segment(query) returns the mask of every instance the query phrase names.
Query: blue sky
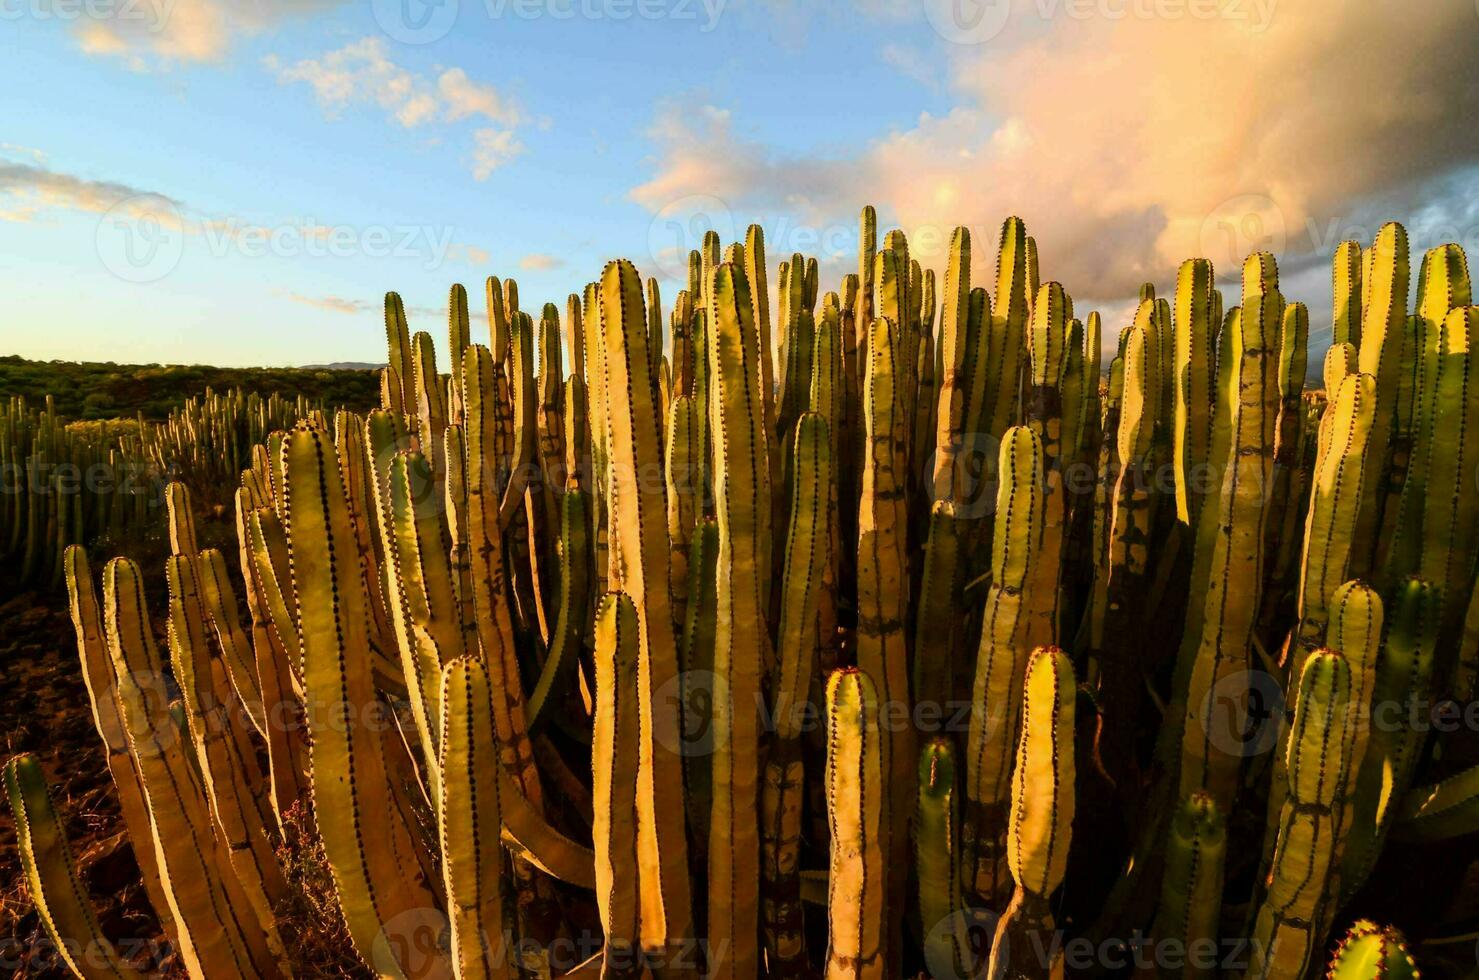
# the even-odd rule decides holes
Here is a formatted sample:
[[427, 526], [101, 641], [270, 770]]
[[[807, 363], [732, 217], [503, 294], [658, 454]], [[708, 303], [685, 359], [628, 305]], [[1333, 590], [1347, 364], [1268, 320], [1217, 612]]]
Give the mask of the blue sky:
[[[1381, 216], [1415, 220], [1414, 247], [1424, 230], [1471, 245], [1479, 140], [1472, 132], [1479, 16], [1469, 0], [1443, 0], [1420, 26], [1384, 0], [1355, 13], [1333, 0], [1208, 0], [1216, 16], [1176, 16], [1171, 0], [983, 0], [992, 31], [967, 37], [943, 6], [979, 0], [879, 0], [793, 4], [772, 0], [524, 0], [297, 0], [0, 0], [0, 278], [6, 293], [0, 352], [42, 358], [284, 365], [383, 358], [378, 305], [386, 288], [402, 291], [418, 326], [442, 338], [447, 286], [464, 281], [476, 297], [487, 274], [517, 277], [526, 310], [579, 289], [611, 256], [628, 255], [674, 294], [682, 251], [705, 222], [740, 233], [751, 219], [767, 227], [772, 265], [795, 248], [821, 255], [828, 288], [851, 266], [857, 208], [871, 201], [919, 241], [922, 261], [940, 268], [950, 227], [965, 222], [976, 236], [975, 274], [989, 288], [996, 230], [1006, 213], [1021, 213], [1040, 240], [1044, 272], [1117, 323], [1140, 278], [1170, 286], [1178, 259], [1225, 246], [1218, 273], [1232, 279], [1240, 249], [1274, 246], [1286, 267], [1286, 294], [1310, 302], [1317, 338], [1329, 300], [1323, 263], [1340, 237], [1371, 236]], [[1369, 54], [1394, 62], [1390, 76], [1367, 83], [1351, 68]], [[1274, 70], [1295, 50], [1311, 71], [1298, 83]], [[1361, 85], [1377, 86], [1397, 115], [1361, 105]], [[415, 37], [404, 15], [429, 17], [433, 37]], [[1465, 66], [1434, 74], [1434, 61]]]

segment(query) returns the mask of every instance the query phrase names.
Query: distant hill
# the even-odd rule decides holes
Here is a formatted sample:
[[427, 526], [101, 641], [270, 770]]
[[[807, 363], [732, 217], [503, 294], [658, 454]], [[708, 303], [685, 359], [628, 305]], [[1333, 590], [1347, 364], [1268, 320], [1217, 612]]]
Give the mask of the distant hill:
[[347, 362], [335, 362], [324, 364], [304, 365], [302, 370], [337, 370], [360, 371], [379, 371], [387, 366], [384, 362], [378, 363], [345, 361]]
[[224, 368], [201, 365], [132, 365], [109, 362], [32, 361], [13, 355], [0, 357], [0, 400], [22, 395], [37, 408], [51, 394], [61, 415], [70, 420], [133, 418], [141, 412], [149, 420], [161, 420], [187, 399], [201, 395], [209, 388], [222, 393], [235, 388], [264, 395], [277, 394], [290, 398], [301, 395], [325, 405], [365, 412], [379, 404], [379, 365], [346, 363], [307, 368]]

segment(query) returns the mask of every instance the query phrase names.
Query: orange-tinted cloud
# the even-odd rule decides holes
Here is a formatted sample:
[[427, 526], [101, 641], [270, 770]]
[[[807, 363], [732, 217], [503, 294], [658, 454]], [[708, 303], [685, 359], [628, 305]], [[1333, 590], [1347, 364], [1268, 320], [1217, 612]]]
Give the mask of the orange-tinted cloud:
[[656, 171], [631, 197], [656, 213], [688, 195], [713, 195], [736, 211], [780, 212], [797, 222], [852, 224], [859, 205], [870, 201], [907, 232], [925, 228], [938, 246], [926, 264], [941, 265], [950, 227], [964, 223], [975, 233], [977, 277], [988, 274], [998, 225], [1007, 214], [1021, 214], [1040, 244], [1043, 272], [1084, 297], [1121, 298], [1147, 278], [1166, 283], [1183, 257], [1207, 254], [1226, 277], [1248, 249], [1271, 246], [1293, 259], [1330, 248], [1348, 234], [1376, 231], [1364, 218], [1372, 200], [1408, 211], [1430, 202], [1431, 181], [1479, 160], [1479, 19], [1473, 4], [1346, 3], [1342, 0], [1224, 1], [1213, 19], [1161, 15], [1188, 6], [1144, 0], [1033, 0], [1013, 3], [1013, 17], [1001, 34], [979, 45], [942, 44], [959, 105], [946, 115], [924, 115], [844, 159], [786, 158], [738, 134], [738, 124], [723, 109], [666, 108], [654, 129]]

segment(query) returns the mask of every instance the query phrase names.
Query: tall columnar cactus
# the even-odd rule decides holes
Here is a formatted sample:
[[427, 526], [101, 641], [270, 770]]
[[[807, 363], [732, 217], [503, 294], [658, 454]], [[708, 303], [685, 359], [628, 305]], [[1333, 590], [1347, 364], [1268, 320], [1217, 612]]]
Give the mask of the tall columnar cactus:
[[1297, 642], [1304, 652], [1322, 645], [1329, 620], [1329, 603], [1337, 587], [1354, 576], [1355, 552], [1361, 545], [1357, 518], [1368, 485], [1376, 479], [1379, 463], [1372, 458], [1381, 448], [1375, 438], [1381, 406], [1375, 377], [1360, 372], [1346, 377], [1336, 392], [1322, 424], [1322, 453], [1315, 472], [1304, 538], [1304, 550], [1298, 607], [1299, 621]]
[[1023, 680], [1031, 651], [1046, 631], [1029, 616], [1027, 591], [1036, 581], [1034, 564], [1040, 556], [1035, 546], [1042, 524], [1041, 484], [1043, 463], [1040, 439], [1030, 429], [1022, 426], [1010, 428], [1001, 446], [990, 581], [977, 656], [965, 757], [965, 796], [967, 809], [962, 840], [962, 860], [966, 889], [977, 903], [997, 907], [1009, 888], [1005, 866], [1005, 846], [1013, 760], [1011, 755], [1018, 727]]
[[283, 901], [288, 890], [265, 830], [272, 819], [244, 712], [239, 710], [222, 661], [206, 638], [205, 615], [195, 560], [175, 555], [166, 561], [166, 576], [169, 586], [169, 651], [173, 674], [180, 689], [196, 765], [217, 830], [226, 847], [235, 876], [264, 929], [272, 929], [274, 905]]
[[1266, 894], [1254, 920], [1252, 939], [1253, 962], [1246, 975], [1261, 978], [1302, 978], [1320, 946], [1334, 911], [1335, 896], [1325, 889], [1341, 835], [1340, 821], [1342, 801], [1353, 780], [1350, 731], [1353, 725], [1351, 671], [1345, 658], [1335, 651], [1320, 648], [1306, 658], [1299, 678], [1294, 715], [1287, 748], [1287, 799], [1278, 818], [1277, 840]]
[[767, 886], [765, 931], [767, 960], [772, 975], [802, 975], [805, 955], [799, 889], [800, 851], [804, 777], [801, 736], [812, 715], [810, 698], [819, 641], [818, 618], [824, 584], [830, 564], [832, 462], [829, 427], [822, 416], [809, 411], [800, 416], [795, 427], [793, 482], [778, 644], [781, 663], [774, 690], [775, 741], [766, 763], [761, 803], [763, 827], [762, 864]]
[[[857, 664], [876, 684], [880, 701], [893, 714], [909, 704], [909, 674], [906, 626], [908, 591], [906, 574], [907, 522], [904, 494], [907, 459], [907, 425], [898, 382], [905, 369], [899, 360], [900, 330], [892, 320], [877, 318], [870, 334], [864, 410], [868, 454], [862, 478], [859, 515]], [[881, 735], [888, 782], [888, 797], [884, 802], [884, 831], [890, 868], [903, 868], [907, 859], [909, 817], [912, 811], [915, 762], [910, 725], [892, 726]], [[904, 879], [896, 873], [888, 883], [890, 920], [896, 924], [903, 911]], [[879, 255], [879, 269], [887, 269], [887, 250]]]
[[1349, 344], [1358, 349], [1361, 342], [1362, 296], [1363, 291], [1362, 268], [1362, 249], [1358, 241], [1344, 241], [1337, 247], [1332, 264], [1332, 344]]
[[[1378, 410], [1373, 420], [1373, 445], [1380, 448], [1381, 456], [1372, 463], [1377, 470], [1384, 465], [1397, 409], [1407, 312], [1410, 273], [1407, 234], [1400, 224], [1389, 223], [1380, 230], [1372, 246], [1362, 278], [1363, 308], [1358, 357], [1359, 370], [1374, 380]], [[1365, 575], [1371, 561], [1376, 529], [1380, 526], [1385, 488], [1374, 480], [1363, 487], [1353, 537], [1365, 546], [1357, 553], [1349, 570], [1349, 576]]]
[[1231, 807], [1242, 757], [1217, 746], [1212, 714], [1225, 696], [1241, 693], [1225, 690], [1247, 667], [1263, 579], [1263, 548], [1264, 524], [1273, 460], [1273, 437], [1280, 400], [1275, 371], [1275, 341], [1284, 312], [1272, 256], [1263, 252], [1250, 258], [1244, 270], [1244, 302], [1230, 353], [1238, 361], [1221, 396], [1231, 403], [1232, 450], [1220, 490], [1219, 521], [1201, 626], [1202, 636], [1189, 684], [1180, 784], [1183, 795], [1197, 789], [1210, 793], [1224, 811]]
[[437, 806], [437, 822], [449, 924], [452, 970], [458, 979], [505, 978], [512, 976], [509, 938], [505, 932], [503, 867], [504, 861], [499, 844], [502, 821], [496, 735], [492, 715], [492, 697], [487, 670], [479, 659], [463, 656], [449, 662], [439, 675], [437, 701], [441, 706], [436, 758], [437, 784], [442, 787]]
[[1018, 420], [1019, 381], [1025, 349], [1025, 331], [1035, 290], [1030, 288], [1025, 226], [1020, 218], [1012, 217], [1003, 222], [998, 249], [996, 290], [994, 294], [990, 332], [992, 353], [985, 396], [988, 407], [983, 416], [985, 433], [997, 437]]
[[1425, 733], [1401, 722], [1428, 705], [1442, 605], [1437, 589], [1419, 579], [1409, 579], [1398, 588], [1386, 618], [1386, 635], [1372, 681], [1370, 726], [1359, 768], [1353, 780], [1349, 825], [1340, 867], [1340, 894], [1344, 899], [1354, 895], [1365, 882], [1392, 827], [1401, 799], [1412, 781]]
[[997, 978], [1045, 977], [1056, 971], [1053, 964], [1043, 962], [1038, 951], [1049, 947], [1047, 937], [1055, 927], [1049, 901], [1064, 880], [1076, 803], [1074, 745], [1077, 682], [1068, 657], [1056, 647], [1042, 646], [1033, 651], [1026, 673], [1023, 694], [1023, 717], [1012, 777], [1012, 803], [1008, 829], [1007, 861], [1017, 889], [997, 928], [988, 975]]
[[159, 864], [150, 836], [150, 815], [141, 774], [131, 755], [127, 731], [121, 713], [121, 706], [113, 679], [113, 669], [95, 584], [83, 547], [74, 544], [65, 552], [65, 570], [71, 616], [75, 630], [82, 676], [87, 689], [94, 722], [107, 751], [107, 762], [114, 784], [124, 822], [133, 835], [135, 858], [140, 870], [145, 891], [168, 935], [177, 942], [169, 904], [161, 882]]
[[634, 818], [638, 762], [637, 699], [636, 676], [640, 650], [636, 609], [629, 597], [619, 593], [609, 593], [601, 598], [596, 613], [596, 705], [592, 743], [596, 893], [605, 938], [604, 977], [637, 976], [640, 972], [638, 881], [629, 873], [637, 861], [637, 830]]
[[1194, 527], [1205, 491], [1199, 484], [1211, 452], [1212, 410], [1215, 399], [1216, 364], [1212, 344], [1217, 323], [1213, 319], [1213, 297], [1215, 282], [1212, 264], [1204, 259], [1190, 259], [1183, 263], [1178, 274], [1175, 302], [1174, 337], [1175, 369], [1173, 392], [1175, 410], [1174, 441], [1177, 516], [1180, 521]]
[[358, 570], [345, 559], [354, 552], [339, 461], [325, 433], [303, 426], [289, 434], [283, 445], [288, 539], [303, 661], [315, 812], [353, 945], [366, 962], [393, 974], [409, 968], [405, 959], [415, 947], [411, 940], [438, 904], [415, 860], [411, 832], [394, 806], [384, 742], [374, 724], [377, 700], [371, 671], [366, 601]]
[[718, 976], [750, 976], [758, 967], [753, 937], [758, 934], [759, 837], [754, 819], [759, 799], [759, 715], [762, 665], [769, 661], [767, 632], [755, 626], [764, 621], [766, 558], [759, 548], [759, 511], [771, 505], [761, 472], [768, 467], [769, 453], [755, 363], [759, 348], [748, 284], [741, 270], [725, 262], [716, 267], [709, 283], [712, 342], [709, 348], [709, 365], [715, 388], [710, 408], [715, 444], [715, 510], [718, 520], [716, 633], [713, 647], [714, 701], [711, 811], [708, 824], [709, 943], [726, 943], [730, 953], [711, 970]]
[[826, 794], [831, 846], [827, 901], [829, 936], [824, 975], [827, 980], [880, 980], [888, 975], [884, 936], [887, 896], [886, 865], [888, 854], [884, 828], [884, 800], [888, 791], [882, 751], [878, 695], [868, 675], [855, 667], [834, 672], [828, 679], [826, 691], [827, 754], [826, 767]]

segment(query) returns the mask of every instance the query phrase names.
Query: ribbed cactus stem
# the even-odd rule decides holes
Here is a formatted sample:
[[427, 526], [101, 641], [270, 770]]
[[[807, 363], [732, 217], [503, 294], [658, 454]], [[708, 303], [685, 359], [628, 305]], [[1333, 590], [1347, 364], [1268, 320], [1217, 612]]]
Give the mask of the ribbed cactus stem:
[[864, 671], [850, 668], [834, 672], [828, 679], [826, 690], [826, 730], [827, 734], [826, 793], [831, 845], [828, 880], [828, 944], [824, 974], [825, 980], [881, 980], [887, 975], [885, 959], [886, 883], [887, 844], [884, 835], [884, 798], [888, 792], [880, 739], [879, 704], [875, 686]]
[[804, 777], [801, 736], [805, 726], [814, 716], [809, 698], [814, 677], [819, 640], [818, 619], [824, 584], [830, 563], [832, 461], [829, 426], [823, 416], [808, 411], [798, 418], [793, 443], [794, 468], [778, 642], [780, 665], [774, 696], [775, 742], [766, 765], [761, 803], [763, 830], [761, 858], [767, 886], [765, 929], [767, 961], [772, 976], [800, 976], [804, 973], [805, 949], [799, 882]]
[[82, 980], [141, 980], [146, 975], [129, 966], [104, 934], [79, 875], [63, 824], [53, 805], [41, 767], [30, 754], [15, 756], [4, 765], [3, 779], [15, 825], [16, 842], [28, 896], [62, 963]]
[[[900, 361], [900, 329], [891, 319], [875, 319], [870, 336], [864, 407], [867, 456], [862, 477], [859, 515], [857, 664], [876, 684], [880, 701], [894, 714], [909, 704], [909, 674], [906, 626], [908, 592], [906, 573], [907, 523], [905, 496], [907, 453], [907, 422], [898, 384], [906, 368]], [[909, 817], [913, 810], [915, 759], [911, 727], [903, 724], [884, 731], [882, 750], [888, 776], [888, 797], [884, 802], [884, 835], [888, 843], [889, 867], [902, 869], [907, 862]], [[895, 874], [889, 882], [891, 922], [902, 916], [905, 894], [903, 874]], [[893, 303], [887, 286], [890, 250], [879, 253], [881, 304], [886, 307]]]
[[436, 783], [444, 788], [437, 807], [437, 821], [442, 858], [443, 885], [447, 901], [453, 974], [460, 980], [512, 977], [513, 971], [505, 926], [503, 869], [506, 863], [499, 843], [502, 821], [498, 756], [488, 672], [480, 659], [458, 656], [441, 670], [437, 685], [437, 702], [444, 707], [437, 736]]
[[283, 446], [292, 584], [298, 607], [311, 753], [315, 813], [351, 937], [364, 962], [393, 974], [410, 968], [405, 959], [416, 948], [412, 939], [436, 908], [436, 898], [414, 862], [410, 830], [391, 806], [390, 771], [381, 734], [369, 722], [377, 702], [371, 667], [365, 592], [356, 567], [348, 561], [354, 552], [341, 470], [334, 448], [322, 432], [303, 426], [290, 433]]
[[1336, 897], [1325, 889], [1338, 844], [1341, 807], [1352, 780], [1350, 728], [1354, 723], [1351, 671], [1345, 658], [1335, 651], [1320, 648], [1306, 659], [1298, 681], [1295, 711], [1287, 748], [1287, 799], [1279, 816], [1277, 841], [1266, 895], [1255, 917], [1252, 938], [1253, 961], [1246, 976], [1296, 979], [1305, 975], [1313, 956], [1319, 952]]
[[1197, 789], [1210, 793], [1224, 812], [1231, 808], [1243, 755], [1220, 744], [1213, 714], [1222, 711], [1225, 698], [1239, 699], [1244, 692], [1227, 690], [1247, 669], [1263, 578], [1263, 539], [1272, 469], [1275, 423], [1281, 399], [1276, 380], [1276, 343], [1284, 310], [1271, 255], [1261, 253], [1250, 257], [1244, 269], [1244, 301], [1230, 353], [1238, 362], [1221, 394], [1231, 405], [1231, 452], [1223, 477], [1218, 508], [1219, 519], [1201, 625], [1201, 640], [1189, 681], [1186, 726], [1183, 735], [1180, 789], [1183, 795]]
[[714, 388], [709, 410], [714, 439], [715, 501], [718, 529], [716, 632], [713, 647], [713, 710], [712, 801], [708, 825], [709, 943], [727, 943], [730, 953], [710, 967], [716, 977], [749, 977], [758, 969], [754, 938], [758, 933], [760, 842], [754, 817], [759, 801], [759, 703], [762, 670], [772, 657], [763, 623], [768, 559], [760, 547], [760, 512], [770, 507], [770, 496], [762, 475], [768, 467], [769, 451], [756, 364], [759, 349], [748, 282], [741, 269], [723, 262], [714, 269], [709, 285], [711, 334], [707, 357]]
[[1023, 691], [1023, 715], [1012, 778], [1012, 800], [1008, 828], [1007, 862], [1017, 889], [997, 928], [987, 975], [998, 980], [1049, 976], [1058, 968], [1040, 957], [1038, 951], [1049, 947], [1054, 924], [1048, 901], [1062, 883], [1066, 871], [1076, 801], [1074, 749], [1076, 685], [1073, 667], [1065, 654], [1056, 647], [1041, 646], [1033, 651], [1027, 667]]
[[182, 739], [182, 733], [165, 702], [162, 664], [149, 628], [139, 567], [126, 559], [113, 559], [104, 570], [104, 622], [123, 721], [134, 760], [140, 771], [150, 815], [150, 827], [163, 887], [180, 942], [180, 954], [188, 969], [203, 976], [286, 976], [280, 941], [252, 912], [253, 906], [237, 879], [224, 844], [214, 831], [209, 806]]
[[920, 753], [914, 835], [914, 856], [916, 865], [918, 906], [921, 927], [925, 933], [924, 960], [932, 976], [965, 978], [975, 971], [975, 955], [970, 945], [960, 886], [959, 849], [959, 814], [956, 753], [952, 740], [939, 736], [926, 743]]
[[1212, 409], [1215, 399], [1216, 364], [1212, 344], [1217, 323], [1213, 320], [1213, 295], [1215, 283], [1212, 264], [1204, 259], [1190, 259], [1183, 263], [1178, 274], [1175, 302], [1174, 337], [1175, 370], [1173, 388], [1175, 415], [1173, 424], [1177, 514], [1179, 520], [1194, 527], [1203, 494], [1198, 485], [1211, 451]]
[[1429, 704], [1441, 605], [1436, 588], [1419, 579], [1410, 579], [1400, 585], [1386, 613], [1386, 637], [1375, 665], [1371, 697], [1371, 724], [1354, 784], [1349, 824], [1340, 866], [1341, 897], [1352, 897], [1366, 881], [1393, 824], [1400, 800], [1410, 786], [1425, 733], [1399, 722]]
[[1173, 943], [1187, 955], [1187, 965], [1181, 976], [1199, 977], [1207, 975], [1205, 950], [1216, 948], [1219, 916], [1223, 898], [1224, 866], [1227, 844], [1225, 818], [1212, 795], [1195, 789], [1182, 799], [1170, 823], [1170, 833], [1165, 845], [1165, 868], [1161, 886], [1160, 905], [1152, 932], [1153, 937], [1170, 948]]
[[662, 952], [667, 963], [671, 949], [686, 942], [691, 930], [691, 906], [681, 792], [681, 758], [674, 750], [681, 731], [676, 705], [657, 694], [675, 682], [678, 675], [675, 634], [669, 601], [669, 551], [664, 484], [648, 476], [661, 472], [660, 408], [655, 401], [644, 337], [646, 327], [640, 276], [629, 261], [611, 262], [603, 272], [599, 292], [600, 322], [605, 370], [606, 423], [612, 536], [610, 586], [627, 594], [637, 608], [641, 650], [637, 673], [639, 696], [638, 844], [643, 948]]
[[1024, 425], [1008, 429], [998, 457], [1000, 477], [992, 541], [991, 574], [977, 655], [965, 756], [965, 794], [967, 810], [962, 842], [965, 887], [976, 903], [999, 908], [1009, 889], [1005, 857], [1010, 783], [1025, 671], [1032, 649], [1027, 590], [1035, 580], [1036, 544], [1042, 524], [1042, 452], [1039, 437]]
[[1381, 927], [1366, 918], [1354, 923], [1340, 942], [1329, 965], [1327, 976], [1331, 980], [1418, 980], [1420, 974], [1407, 947], [1405, 938], [1399, 930], [1390, 926]]

